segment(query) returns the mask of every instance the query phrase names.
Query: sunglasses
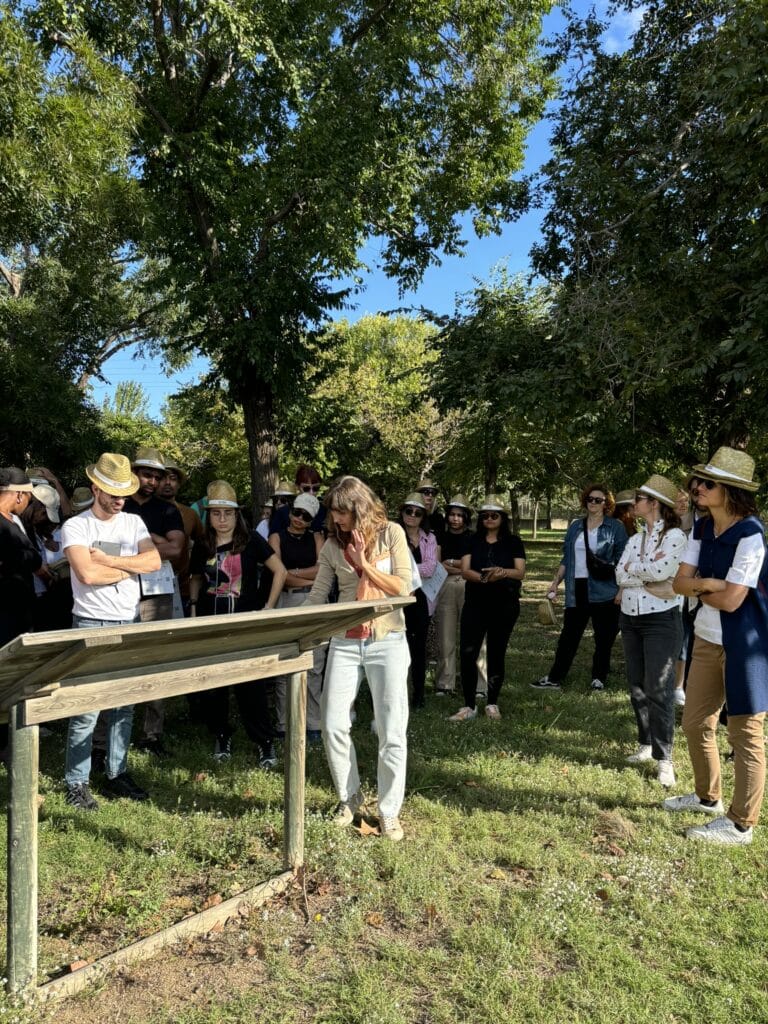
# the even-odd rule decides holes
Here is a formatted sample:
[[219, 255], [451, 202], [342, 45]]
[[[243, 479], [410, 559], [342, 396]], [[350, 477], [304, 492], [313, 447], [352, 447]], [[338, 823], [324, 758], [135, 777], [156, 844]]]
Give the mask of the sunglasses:
[[420, 508], [412, 506], [404, 506], [403, 511], [404, 515], [419, 517], [422, 517], [424, 513], [424, 510]]
[[311, 523], [313, 518], [306, 510], [296, 510], [292, 509], [290, 513], [294, 518], [302, 519], [305, 523]]
[[426, 496], [436, 496], [438, 492], [436, 488], [423, 488], [418, 492]]
[[708, 491], [712, 491], [718, 485], [714, 480], [694, 478], [691, 482], [691, 490], [703, 486]]
[[603, 497], [591, 496], [591, 495], [586, 498], [588, 504], [597, 504], [599, 505], [605, 503], [606, 499]]
[[282, 506], [291, 504], [293, 499], [289, 497], [275, 496], [274, 501], [276, 506]]
[[496, 520], [501, 518], [501, 514], [499, 512], [487, 511], [480, 513], [479, 518], [482, 520], [488, 519], [489, 520]]
[[319, 493], [321, 486], [320, 484], [303, 484], [300, 485], [302, 493], [309, 493], [314, 494]]

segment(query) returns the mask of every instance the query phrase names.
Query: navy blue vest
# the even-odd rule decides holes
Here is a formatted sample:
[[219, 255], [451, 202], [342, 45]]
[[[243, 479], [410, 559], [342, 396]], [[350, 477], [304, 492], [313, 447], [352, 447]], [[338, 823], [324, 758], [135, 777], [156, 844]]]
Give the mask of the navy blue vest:
[[[725, 685], [727, 710], [730, 715], [755, 714], [768, 711], [768, 559], [764, 558], [757, 586], [750, 589], [741, 606], [733, 612], [720, 611], [720, 615], [725, 655]], [[733, 525], [718, 537], [714, 537], [714, 524], [710, 518], [699, 519], [694, 526], [694, 538], [702, 541], [698, 567], [700, 577], [725, 579], [734, 559], [737, 545], [742, 538], [758, 534], [765, 540], [765, 527], [757, 517], [750, 516]]]

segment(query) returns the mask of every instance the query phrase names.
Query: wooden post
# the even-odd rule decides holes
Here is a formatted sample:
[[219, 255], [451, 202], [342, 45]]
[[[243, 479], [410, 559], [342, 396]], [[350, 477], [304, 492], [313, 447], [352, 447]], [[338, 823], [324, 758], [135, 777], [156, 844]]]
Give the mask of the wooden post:
[[10, 994], [27, 995], [37, 987], [38, 852], [38, 835], [37, 831], [39, 731], [38, 726], [21, 727], [23, 705], [17, 704], [10, 709], [9, 720], [10, 786], [7, 853], [8, 865], [7, 987]]
[[291, 674], [288, 678], [288, 699], [286, 733], [285, 790], [283, 860], [284, 868], [295, 870], [302, 866], [304, 861], [305, 764], [306, 746], [306, 711], [307, 689], [306, 672]]

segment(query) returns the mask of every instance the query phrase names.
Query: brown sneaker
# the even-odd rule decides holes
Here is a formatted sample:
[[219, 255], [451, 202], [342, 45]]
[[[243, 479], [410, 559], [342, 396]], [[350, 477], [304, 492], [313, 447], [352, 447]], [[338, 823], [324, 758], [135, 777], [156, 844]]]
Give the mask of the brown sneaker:
[[400, 821], [398, 817], [380, 816], [379, 821], [381, 836], [393, 842], [403, 840], [404, 834]]

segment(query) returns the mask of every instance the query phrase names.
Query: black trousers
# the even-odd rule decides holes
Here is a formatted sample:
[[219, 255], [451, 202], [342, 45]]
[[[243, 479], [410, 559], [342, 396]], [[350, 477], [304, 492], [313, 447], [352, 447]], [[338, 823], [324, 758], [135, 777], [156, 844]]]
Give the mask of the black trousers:
[[673, 608], [665, 611], [635, 616], [621, 615], [620, 620], [630, 698], [637, 722], [639, 744], [651, 746], [654, 760], [671, 760], [675, 718], [674, 689], [676, 664], [682, 641], [682, 621], [679, 609]]
[[610, 671], [610, 661], [611, 651], [618, 632], [619, 607], [612, 601], [589, 603], [587, 579], [575, 579], [575, 607], [565, 608], [562, 632], [559, 638], [554, 661], [548, 673], [550, 680], [560, 683], [568, 674], [587, 624], [591, 620], [594, 632], [595, 647], [592, 664], [592, 678], [606, 682]]
[[230, 737], [233, 732], [229, 719], [230, 692], [234, 693], [238, 705], [243, 726], [250, 740], [261, 747], [270, 744], [274, 737], [270, 714], [267, 683], [263, 679], [201, 692], [200, 697], [201, 708], [207, 728], [212, 735]]
[[496, 704], [505, 676], [505, 656], [510, 637], [520, 612], [519, 598], [511, 597], [488, 604], [478, 605], [466, 598], [461, 614], [460, 631], [460, 664], [464, 706], [475, 708], [478, 675], [477, 660], [484, 639], [487, 646], [487, 675], [488, 685], [487, 698], [488, 704]]
[[406, 636], [411, 662], [412, 698], [414, 705], [420, 705], [424, 702], [426, 667], [426, 643], [429, 624], [428, 602], [423, 592], [419, 588], [414, 594], [417, 603], [407, 606], [404, 610]]

